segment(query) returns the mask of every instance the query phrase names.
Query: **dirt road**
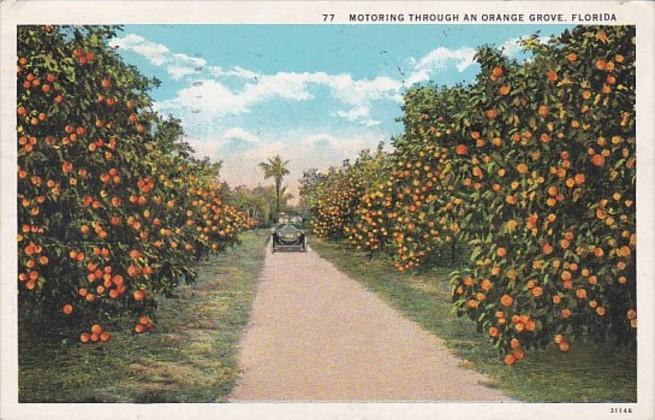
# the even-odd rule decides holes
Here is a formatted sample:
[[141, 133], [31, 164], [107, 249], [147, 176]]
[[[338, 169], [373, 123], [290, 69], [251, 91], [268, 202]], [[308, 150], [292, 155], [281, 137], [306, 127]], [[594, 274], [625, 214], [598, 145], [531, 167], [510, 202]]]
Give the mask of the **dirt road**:
[[259, 284], [249, 327], [242, 342], [239, 360], [242, 376], [231, 396], [231, 401], [250, 400], [378, 401], [401, 400], [426, 400], [496, 401], [509, 399], [497, 390], [480, 385], [486, 379], [480, 374], [459, 366], [460, 360], [450, 354], [440, 341], [413, 322], [403, 317], [379, 298], [315, 253], [270, 253], [269, 249]]

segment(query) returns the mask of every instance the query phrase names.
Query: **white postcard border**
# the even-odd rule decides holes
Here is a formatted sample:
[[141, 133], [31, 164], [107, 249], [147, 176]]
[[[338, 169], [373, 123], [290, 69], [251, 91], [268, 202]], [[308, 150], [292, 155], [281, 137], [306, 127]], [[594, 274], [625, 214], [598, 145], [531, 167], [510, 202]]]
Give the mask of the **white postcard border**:
[[[1, 74], [0, 117], [0, 268], [0, 418], [9, 420], [46, 419], [208, 419], [368, 419], [431, 418], [522, 419], [527, 417], [593, 419], [615, 418], [654, 419], [655, 338], [655, 235], [654, 212], [655, 194], [655, 92], [654, 88], [655, 50], [655, 3], [648, 1], [576, 1], [531, 1], [527, 2], [511, 1], [440, 2], [432, 1], [306, 1], [151, 1], [0, 0], [0, 70]], [[17, 290], [16, 286], [17, 254], [15, 110], [16, 98], [16, 24], [126, 24], [149, 23], [280, 24], [348, 24], [349, 13], [418, 13], [526, 13], [561, 13], [569, 16], [573, 13], [614, 13], [618, 20], [609, 24], [633, 24], [637, 26], [637, 219], [638, 255], [637, 264], [639, 323], [638, 336], [638, 404], [610, 404], [584, 403], [574, 404], [429, 402], [425, 403], [250, 403], [206, 404], [17, 404]], [[610, 407], [632, 408], [632, 414], [610, 414]], [[323, 23], [323, 13], [335, 15], [333, 22]], [[468, 24], [460, 20], [451, 24]], [[547, 23], [527, 21], [523, 24]]]

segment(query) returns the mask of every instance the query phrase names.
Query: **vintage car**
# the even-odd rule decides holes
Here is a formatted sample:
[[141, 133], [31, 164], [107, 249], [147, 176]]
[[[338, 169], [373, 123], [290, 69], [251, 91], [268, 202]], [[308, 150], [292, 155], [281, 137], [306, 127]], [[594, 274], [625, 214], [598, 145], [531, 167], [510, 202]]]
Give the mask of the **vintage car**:
[[276, 225], [272, 230], [272, 252], [283, 251], [296, 251], [307, 252], [307, 239], [304, 231], [302, 227], [303, 221], [303, 217], [296, 215], [281, 214]]

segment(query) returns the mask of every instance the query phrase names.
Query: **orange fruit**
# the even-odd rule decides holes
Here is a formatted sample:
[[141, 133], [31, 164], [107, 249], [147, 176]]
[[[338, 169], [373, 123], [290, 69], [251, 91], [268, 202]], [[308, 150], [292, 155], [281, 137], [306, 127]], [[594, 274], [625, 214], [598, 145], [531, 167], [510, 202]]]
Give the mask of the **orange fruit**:
[[508, 366], [510, 366], [514, 364], [516, 360], [515, 356], [512, 354], [507, 354], [504, 358], [504, 363]]
[[124, 277], [118, 274], [112, 277], [112, 283], [117, 286], [121, 286], [124, 282]]
[[525, 324], [525, 326], [526, 330], [531, 332], [535, 330], [536, 329], [536, 325], [535, 321], [531, 320], [528, 320]]
[[560, 342], [559, 345], [559, 349], [563, 352], [567, 352], [570, 350], [570, 346], [569, 342], [564, 340], [565, 341]]
[[489, 291], [492, 287], [492, 284], [490, 280], [488, 279], [484, 279], [481, 283], [480, 288], [485, 291]]
[[505, 295], [502, 296], [500, 301], [503, 306], [507, 307], [511, 306], [514, 300], [513, 299], [510, 295], [505, 294]]
[[139, 302], [144, 300], [145, 296], [145, 295], [144, 291], [139, 289], [139, 290], [134, 291], [133, 296], [134, 300], [138, 301]]
[[579, 173], [574, 176], [575, 183], [579, 185], [584, 184], [584, 183], [586, 179], [585, 175], [581, 173]]
[[551, 82], [553, 82], [557, 80], [558, 78], [558, 74], [554, 70], [550, 70], [546, 73], [547, 77], [547, 80]]
[[606, 61], [602, 59], [598, 59], [597, 61], [596, 59], [595, 65], [598, 70], [605, 70], [607, 67], [607, 63]]

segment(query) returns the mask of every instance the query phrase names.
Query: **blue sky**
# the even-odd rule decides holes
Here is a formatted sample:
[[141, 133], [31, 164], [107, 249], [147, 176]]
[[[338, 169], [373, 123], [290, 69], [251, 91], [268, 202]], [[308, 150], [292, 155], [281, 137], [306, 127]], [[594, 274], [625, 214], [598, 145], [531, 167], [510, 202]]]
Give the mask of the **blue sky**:
[[128, 63], [136, 65], [144, 75], [157, 77], [162, 83], [161, 87], [152, 92], [157, 110], [181, 118], [187, 138], [199, 155], [225, 161], [222, 176], [228, 183], [254, 185], [264, 182], [257, 163], [278, 153], [290, 161], [291, 174], [287, 182], [293, 192], [297, 190], [297, 180], [305, 169], [316, 167], [322, 169], [354, 156], [361, 148], [374, 148], [379, 141], [389, 142], [390, 136], [401, 133], [402, 127], [396, 120], [401, 114], [401, 93], [410, 85], [429, 81], [449, 85], [473, 80], [479, 69], [472, 59], [476, 47], [488, 43], [504, 48], [507, 55], [519, 58], [523, 57], [515, 42], [518, 38], [538, 32], [543, 37], [561, 33], [567, 27], [558, 25], [127, 25], [111, 43]]

